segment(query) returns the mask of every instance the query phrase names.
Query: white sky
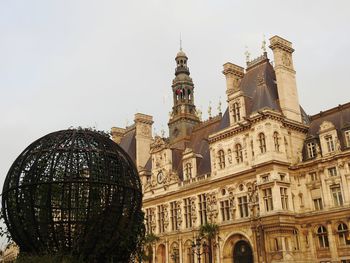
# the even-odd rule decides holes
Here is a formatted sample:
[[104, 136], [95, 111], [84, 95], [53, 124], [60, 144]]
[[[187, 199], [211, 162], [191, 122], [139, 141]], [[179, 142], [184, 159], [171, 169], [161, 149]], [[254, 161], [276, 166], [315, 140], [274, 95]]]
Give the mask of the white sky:
[[216, 114], [216, 107], [220, 97], [225, 106], [225, 79], [221, 72], [223, 63], [229, 61], [242, 66], [246, 63], [244, 53], [246, 44], [253, 58], [261, 54], [261, 44], [264, 33], [267, 39], [276, 34], [292, 41], [295, 49], [294, 58], [300, 102], [308, 114], [313, 114], [349, 101], [350, 43], [350, 1], [297, 0], [292, 1], [268, 0], [261, 1], [157, 0], [123, 1], [55, 0], [34, 0], [30, 1], [0, 0], [0, 188], [12, 162], [32, 141], [50, 132], [74, 126], [95, 127], [100, 130], [108, 130], [113, 126], [124, 126], [132, 123], [134, 113], [139, 112], [154, 115], [156, 130], [167, 129], [168, 113], [171, 109], [171, 83], [174, 76], [175, 63], [174, 58], [179, 48], [179, 34], [183, 37], [183, 47], [189, 58], [189, 66], [195, 85], [195, 104], [207, 115], [208, 102], [212, 101], [213, 113]]

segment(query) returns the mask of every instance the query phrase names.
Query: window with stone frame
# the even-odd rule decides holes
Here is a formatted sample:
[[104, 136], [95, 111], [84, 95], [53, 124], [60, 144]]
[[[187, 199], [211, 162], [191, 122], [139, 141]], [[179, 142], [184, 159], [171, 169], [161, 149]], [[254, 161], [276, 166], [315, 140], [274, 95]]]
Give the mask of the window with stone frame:
[[350, 147], [350, 130], [348, 130], [344, 132], [345, 142], [346, 147]]
[[191, 198], [185, 198], [184, 201], [184, 211], [185, 223], [185, 227], [188, 228], [192, 227], [192, 223], [191, 206]]
[[266, 211], [272, 211], [273, 209], [273, 204], [272, 193], [272, 189], [270, 188], [265, 188], [267, 189], [263, 189], [263, 197]]
[[224, 201], [220, 201], [220, 209], [221, 213], [222, 221], [227, 221], [231, 220], [230, 205], [230, 204], [229, 200], [222, 200]]
[[293, 231], [293, 242], [294, 250], [299, 250], [300, 248], [299, 234], [297, 230], [295, 228]]
[[328, 152], [332, 152], [335, 151], [335, 145], [333, 137], [330, 135], [326, 136], [325, 135], [325, 139], [327, 147]]
[[238, 204], [240, 213], [240, 217], [243, 218], [248, 217], [249, 215], [248, 204], [248, 200], [247, 196], [240, 196], [242, 197], [238, 197]]
[[188, 180], [192, 178], [192, 164], [189, 162], [185, 164], [185, 180]]
[[280, 147], [279, 136], [278, 132], [274, 132], [273, 137], [274, 145], [276, 153], [277, 152], [281, 151], [280, 150]]
[[349, 246], [350, 244], [350, 235], [347, 224], [341, 223], [338, 226], [337, 231], [340, 245], [345, 246], [345, 245]]
[[177, 209], [177, 203], [178, 202], [174, 201], [170, 203], [170, 209], [171, 225], [171, 230], [174, 231], [178, 230]]
[[315, 210], [320, 211], [318, 210], [323, 210], [323, 207], [322, 198], [317, 198], [313, 199], [313, 201]]
[[151, 208], [147, 208], [146, 211], [146, 231], [149, 235], [150, 234], [153, 232], [152, 229], [152, 222], [153, 218]]
[[309, 175], [311, 181], [318, 181], [319, 179], [317, 172], [310, 172]]
[[224, 169], [225, 167], [225, 154], [223, 150], [219, 150], [218, 153], [218, 157], [219, 165], [220, 169]]
[[282, 209], [284, 210], [288, 210], [288, 197], [287, 188], [285, 187], [280, 187], [280, 193], [281, 197]]
[[329, 169], [328, 167], [328, 172], [329, 176], [337, 176], [337, 171], [336, 167], [330, 167]]
[[235, 149], [236, 159], [237, 163], [242, 163], [243, 161], [243, 153], [241, 143], [240, 145], [239, 143], [235, 145]]
[[316, 143], [314, 142], [308, 142], [307, 145], [307, 152], [308, 158], [312, 158], [316, 157], [317, 153], [316, 147]]
[[320, 226], [319, 228], [318, 226], [317, 233], [319, 243], [319, 247], [322, 248], [327, 248], [329, 247], [328, 234], [326, 228], [324, 226]]
[[233, 103], [232, 107], [232, 111], [233, 121], [236, 122], [240, 121], [241, 117], [240, 108], [240, 106], [238, 102], [234, 102], [236, 103]]
[[261, 153], [265, 153], [266, 151], [266, 139], [264, 133], [260, 133], [258, 136], [259, 144], [260, 151]]
[[159, 233], [163, 233], [165, 232], [164, 217], [165, 213], [164, 212], [165, 208], [164, 210], [164, 205], [159, 205], [157, 206], [158, 214], [158, 225]]
[[205, 193], [203, 194], [198, 195], [198, 206], [199, 210], [200, 224], [203, 225], [207, 223], [207, 206], [206, 199], [206, 195]]
[[343, 204], [343, 199], [340, 185], [334, 185], [330, 187], [333, 199], [333, 202], [335, 206], [342, 206]]

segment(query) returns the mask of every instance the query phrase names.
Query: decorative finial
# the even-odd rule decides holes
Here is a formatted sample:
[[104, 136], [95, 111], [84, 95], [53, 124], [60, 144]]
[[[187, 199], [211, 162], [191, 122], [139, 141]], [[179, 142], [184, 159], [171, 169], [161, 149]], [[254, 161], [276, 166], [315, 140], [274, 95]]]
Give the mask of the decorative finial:
[[263, 35], [262, 47], [260, 48], [262, 49], [265, 54], [266, 52], [266, 44], [265, 35]]
[[201, 122], [202, 119], [202, 111], [200, 109], [196, 109], [197, 116]]
[[161, 133], [161, 137], [164, 138], [165, 136], [165, 131], [163, 125], [162, 126]]
[[248, 50], [248, 46], [245, 46], [246, 51], [244, 52], [246, 53], [244, 53], [246, 57], [246, 61], [247, 63], [250, 62], [250, 52]]
[[125, 121], [125, 126], [128, 127], [129, 125], [129, 120], [127, 118]]
[[181, 32], [180, 35], [180, 51], [182, 51], [182, 43]]
[[222, 113], [221, 108], [222, 104], [221, 101], [221, 97], [219, 97], [219, 101], [217, 109], [220, 115]]
[[213, 117], [212, 116], [211, 113], [212, 115], [211, 110], [212, 112], [211, 102], [212, 101], [209, 101], [208, 114], [209, 118]]

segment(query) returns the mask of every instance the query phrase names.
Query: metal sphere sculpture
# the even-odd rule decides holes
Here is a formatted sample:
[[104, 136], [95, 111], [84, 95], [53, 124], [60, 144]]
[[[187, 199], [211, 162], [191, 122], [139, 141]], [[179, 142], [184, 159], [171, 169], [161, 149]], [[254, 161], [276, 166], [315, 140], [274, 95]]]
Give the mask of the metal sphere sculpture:
[[88, 262], [103, 262], [112, 257], [117, 258], [121, 262], [126, 262], [135, 248], [143, 218], [141, 210], [142, 196], [141, 184], [134, 164], [124, 150], [106, 136], [94, 131], [79, 129], [72, 129], [55, 132], [47, 135], [34, 142], [25, 149], [15, 161], [8, 172], [3, 189], [2, 207], [5, 222], [13, 239], [20, 247], [21, 251], [37, 254], [62, 252], [75, 254], [88, 260]]

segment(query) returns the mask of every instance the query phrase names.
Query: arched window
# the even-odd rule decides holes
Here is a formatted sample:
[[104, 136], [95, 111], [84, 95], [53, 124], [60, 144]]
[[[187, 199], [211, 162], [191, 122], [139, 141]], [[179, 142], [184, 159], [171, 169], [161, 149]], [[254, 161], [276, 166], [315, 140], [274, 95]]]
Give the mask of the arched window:
[[185, 174], [186, 178], [185, 179], [187, 180], [191, 178], [192, 176], [192, 167], [191, 163], [187, 163], [185, 166]]
[[259, 139], [259, 145], [261, 153], [265, 153], [266, 151], [266, 141], [264, 133], [260, 133], [258, 137]]
[[227, 155], [228, 157], [228, 161], [230, 165], [232, 162], [232, 153], [231, 149], [228, 149]]
[[274, 145], [276, 153], [277, 152], [279, 152], [280, 145], [279, 140], [279, 136], [277, 132], [274, 132], [273, 137]]
[[317, 234], [319, 242], [319, 247], [322, 248], [327, 248], [329, 247], [328, 236], [326, 228], [324, 226], [320, 226], [317, 230]]
[[241, 144], [236, 144], [235, 147], [236, 159], [237, 163], [239, 163], [243, 162], [243, 157], [242, 148]]
[[226, 168], [225, 167], [225, 155], [223, 150], [219, 150], [218, 153], [219, 165], [220, 169]]
[[236, 122], [240, 121], [240, 106], [238, 102], [234, 102], [236, 103], [233, 103], [232, 111], [233, 117], [234, 122]]
[[349, 231], [347, 225], [343, 223], [340, 223], [338, 226], [337, 230], [339, 238], [340, 245], [350, 245], [350, 240]]
[[298, 231], [294, 229], [293, 232], [293, 242], [294, 250], [298, 250], [300, 249], [299, 242], [299, 238]]

